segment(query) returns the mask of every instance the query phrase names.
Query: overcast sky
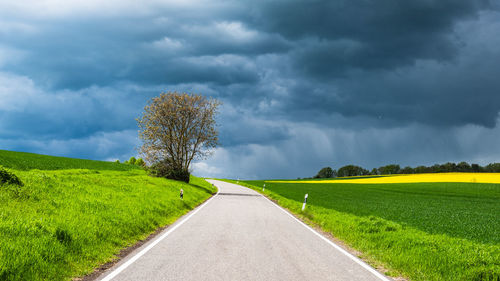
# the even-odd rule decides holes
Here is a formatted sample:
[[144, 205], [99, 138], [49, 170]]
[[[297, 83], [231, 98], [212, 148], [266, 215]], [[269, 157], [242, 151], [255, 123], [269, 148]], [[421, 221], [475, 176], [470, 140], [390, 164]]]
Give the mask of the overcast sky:
[[193, 165], [194, 174], [202, 176], [241, 178], [292, 178], [312, 176], [322, 167], [329, 166], [335, 169], [347, 164], [357, 164], [369, 169], [392, 163], [411, 166], [463, 161], [482, 164], [500, 161], [500, 0], [400, 0], [250, 1], [76, 0], [20, 0], [0, 2], [0, 149], [102, 160], [125, 160], [136, 154], [139, 144], [136, 122], [148, 100], [164, 91], [194, 92], [220, 99], [223, 103], [218, 120], [221, 144], [212, 157]]

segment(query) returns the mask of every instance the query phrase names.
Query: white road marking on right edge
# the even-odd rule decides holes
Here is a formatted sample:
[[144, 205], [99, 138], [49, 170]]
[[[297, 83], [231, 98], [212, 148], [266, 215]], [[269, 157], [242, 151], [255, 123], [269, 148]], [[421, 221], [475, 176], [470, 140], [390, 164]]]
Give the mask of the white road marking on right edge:
[[358, 258], [354, 256], [336, 244], [319, 233], [298, 219], [280, 206], [275, 203], [267, 198], [266, 196], [261, 196], [270, 202], [279, 209], [299, 223], [319, 237], [324, 241], [336, 249], [367, 270], [373, 274], [380, 279], [386, 281], [391, 281], [386, 277], [370, 266]]

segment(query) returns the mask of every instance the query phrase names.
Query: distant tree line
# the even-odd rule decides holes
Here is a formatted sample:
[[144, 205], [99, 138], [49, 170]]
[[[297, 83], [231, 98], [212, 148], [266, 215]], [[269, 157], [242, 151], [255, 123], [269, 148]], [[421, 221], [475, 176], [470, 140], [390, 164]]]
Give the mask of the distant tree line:
[[[136, 158], [132, 156], [129, 160], [124, 161], [124, 164], [135, 165], [143, 167], [145, 167], [145, 163], [143, 159], [141, 158], [136, 159]], [[118, 160], [114, 161], [117, 163], [120, 163], [120, 161]]]
[[370, 171], [355, 165], [347, 165], [335, 170], [330, 167], [324, 167], [312, 178], [325, 178], [344, 177], [368, 175], [406, 174], [425, 173], [461, 172], [475, 172], [496, 173], [500, 173], [500, 163], [492, 163], [485, 166], [482, 166], [478, 164], [470, 164], [466, 162], [455, 163], [450, 162], [443, 164], [437, 164], [430, 166], [418, 166], [414, 168], [409, 166], [402, 168], [397, 164], [392, 164], [374, 168]]

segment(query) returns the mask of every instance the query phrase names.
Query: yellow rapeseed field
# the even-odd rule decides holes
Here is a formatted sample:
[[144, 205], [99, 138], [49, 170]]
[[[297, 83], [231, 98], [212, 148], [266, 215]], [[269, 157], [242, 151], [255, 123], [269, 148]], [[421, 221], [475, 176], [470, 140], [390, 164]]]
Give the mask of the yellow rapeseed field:
[[427, 183], [446, 182], [477, 183], [493, 183], [500, 184], [500, 173], [425, 173], [423, 174], [393, 175], [390, 175], [378, 177], [367, 177], [348, 179], [350, 178], [344, 178], [341, 180], [332, 180], [286, 181], [270, 181], [268, 182], [285, 183], [345, 183], [368, 184], [400, 183]]

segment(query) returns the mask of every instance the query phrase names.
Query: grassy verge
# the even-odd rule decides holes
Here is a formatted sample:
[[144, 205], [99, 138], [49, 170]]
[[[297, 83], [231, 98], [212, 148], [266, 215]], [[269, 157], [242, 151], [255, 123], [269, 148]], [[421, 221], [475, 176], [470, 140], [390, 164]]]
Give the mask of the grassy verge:
[[[401, 275], [413, 280], [500, 280], [500, 203], [500, 185], [456, 183], [436, 184], [382, 184], [378, 185], [342, 184], [299, 184], [271, 183], [260, 181], [242, 181], [238, 183], [254, 189], [277, 201], [281, 205], [297, 215], [329, 232], [363, 254], [362, 258], [374, 263], [380, 263], [390, 270], [386, 273], [391, 276]], [[305, 211], [300, 211], [305, 193], [309, 194], [308, 205]], [[266, 190], [262, 193], [262, 186], [266, 183]]]
[[[90, 163], [98, 165], [92, 169], [58, 170], [11, 170], [24, 182], [24, 186], [8, 185], [0, 185], [0, 280], [66, 280], [92, 272], [98, 265], [111, 261], [120, 250], [146, 237], [159, 227], [170, 224], [178, 218], [211, 196], [215, 190], [202, 179], [192, 177], [192, 185], [148, 176], [143, 170], [131, 169], [123, 171], [110, 170], [106, 163]], [[179, 188], [184, 189], [184, 200], [179, 199]], [[98, 170], [103, 164], [105, 169]]]

